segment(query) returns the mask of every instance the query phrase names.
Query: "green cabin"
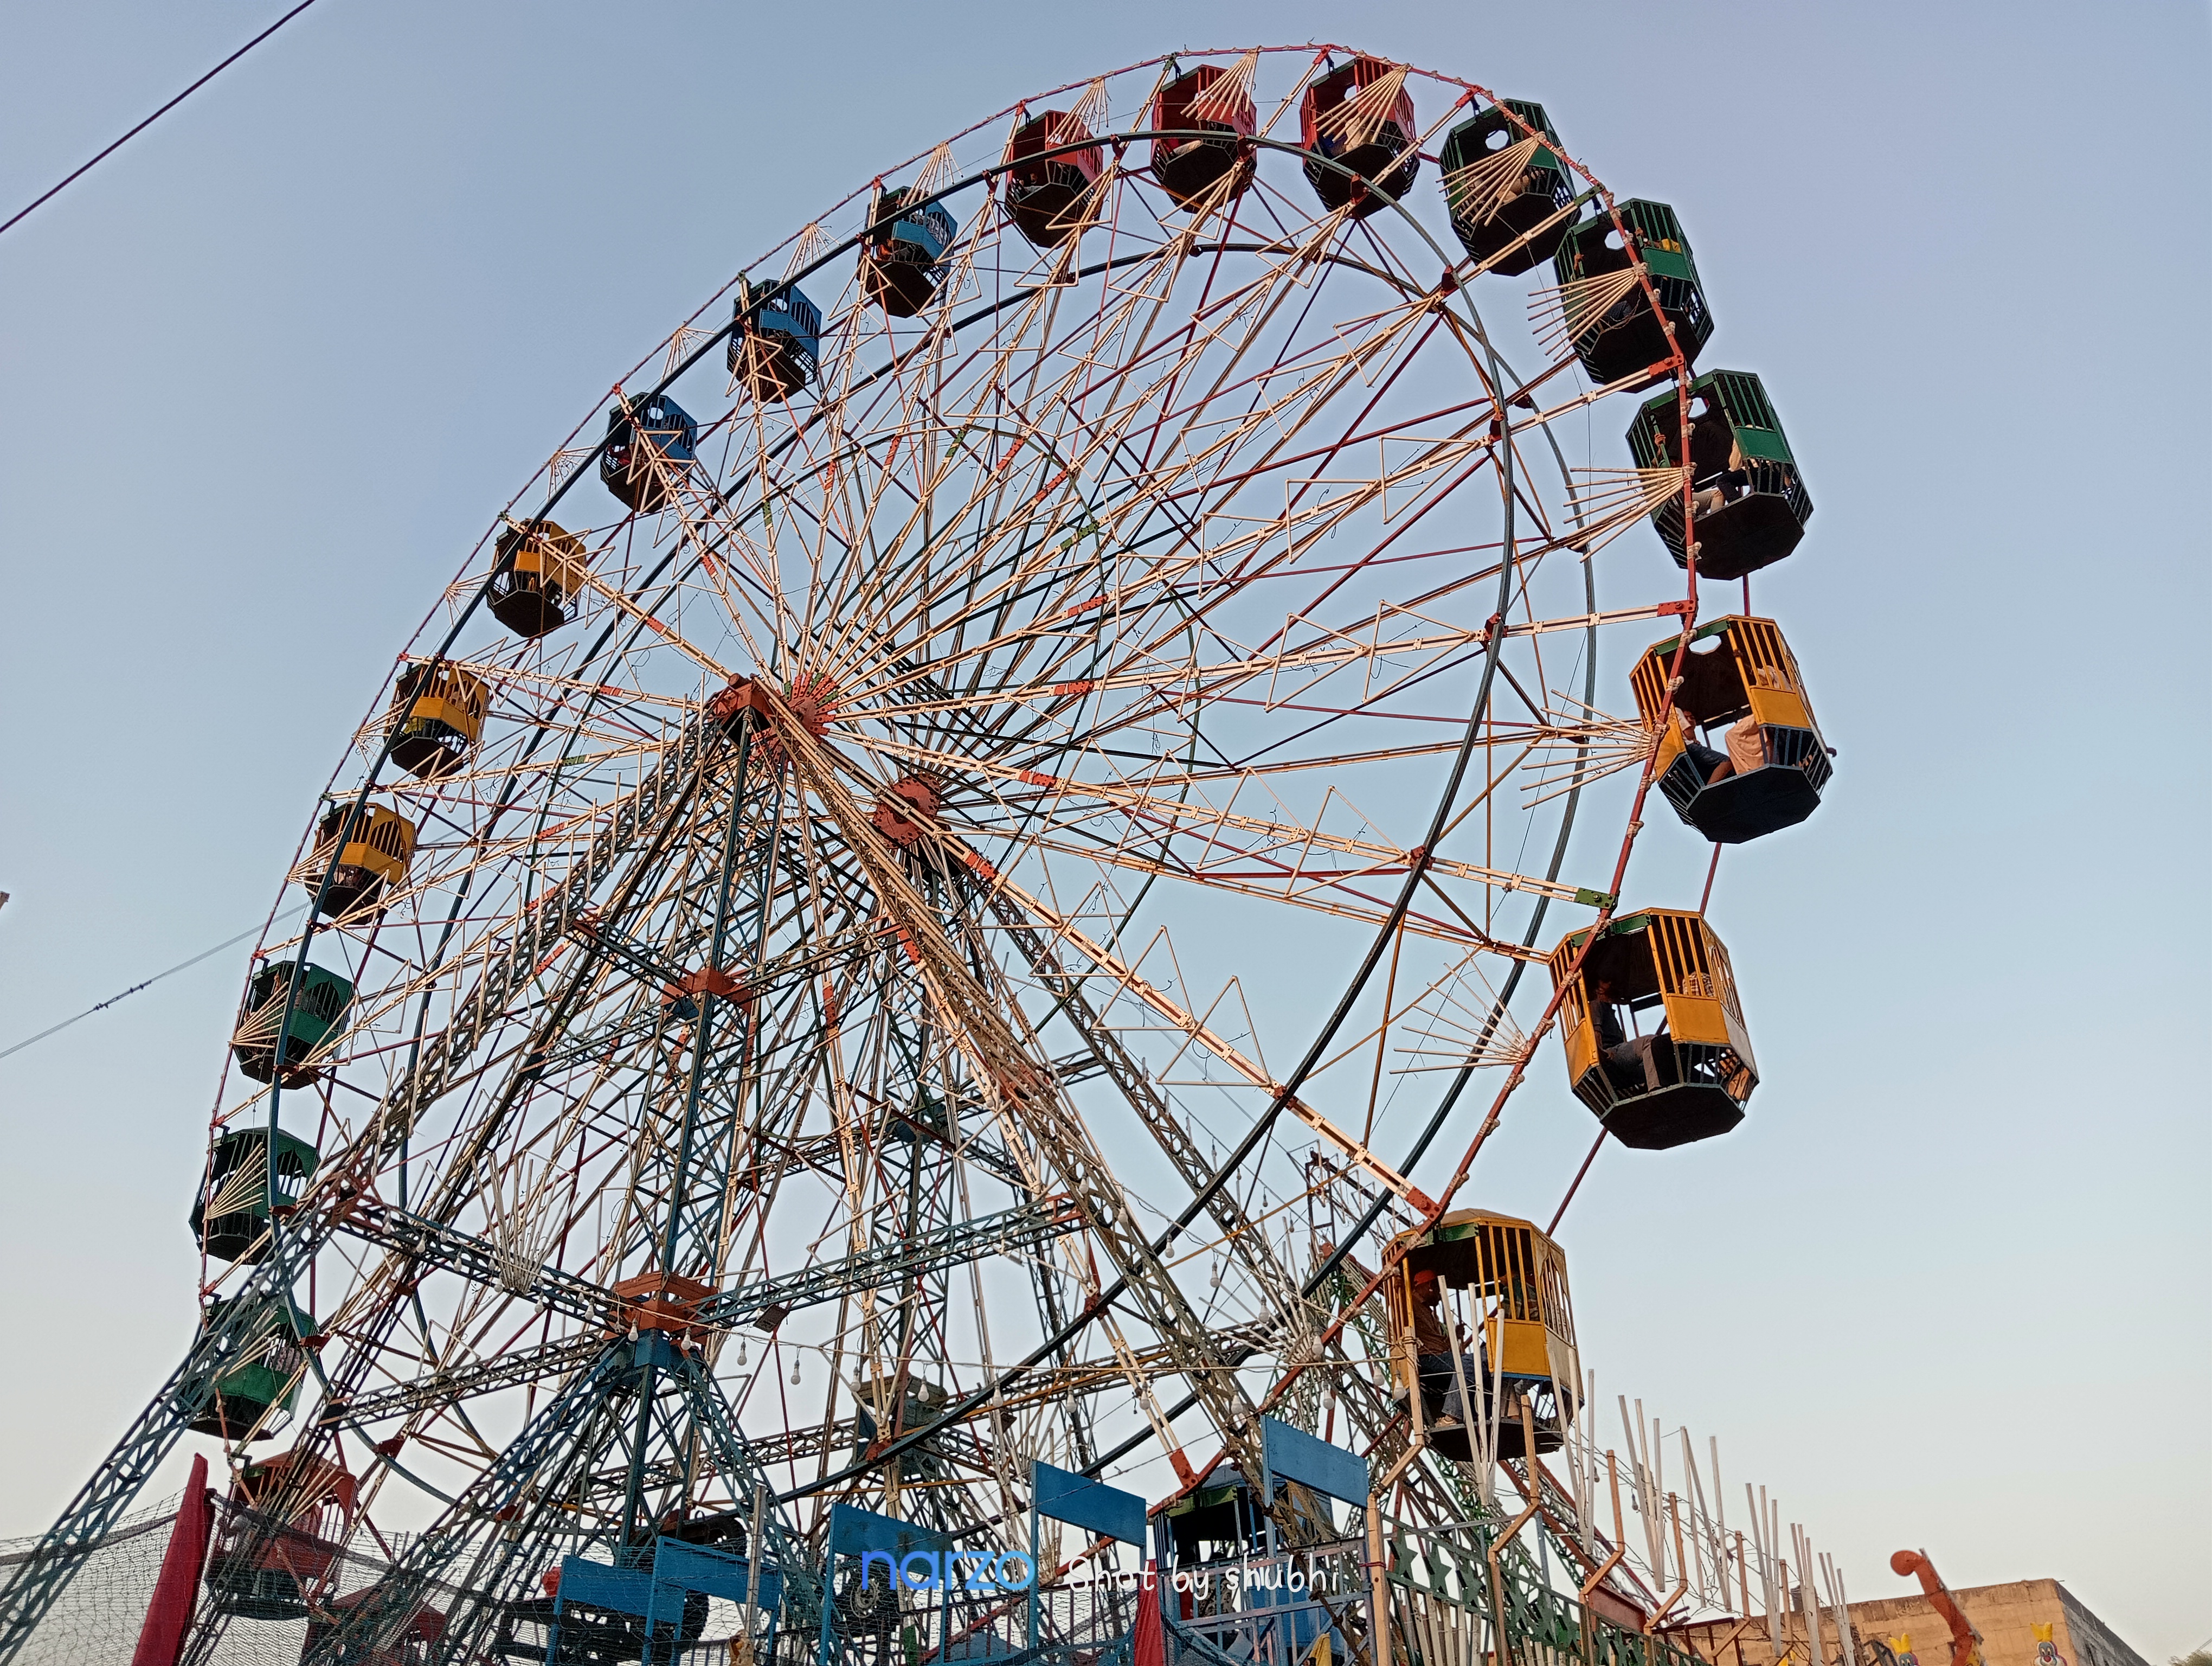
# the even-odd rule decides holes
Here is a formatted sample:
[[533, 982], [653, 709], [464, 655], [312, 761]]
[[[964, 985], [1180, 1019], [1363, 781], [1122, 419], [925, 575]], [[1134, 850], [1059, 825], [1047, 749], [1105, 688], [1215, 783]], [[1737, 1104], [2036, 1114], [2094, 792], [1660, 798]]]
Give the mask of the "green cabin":
[[[307, 1359], [302, 1342], [315, 1333], [313, 1317], [288, 1296], [263, 1313], [237, 1345], [215, 1379], [212, 1394], [190, 1423], [191, 1429], [232, 1441], [268, 1438], [294, 1407]], [[207, 1305], [203, 1329], [214, 1329], [229, 1304], [219, 1297]]]
[[1573, 189], [1559, 153], [1560, 142], [1540, 103], [1507, 99], [1452, 128], [1439, 155], [1452, 228], [1471, 259], [1501, 275], [1519, 275], [1554, 257], [1573, 225]]
[[285, 1005], [294, 962], [270, 960], [258, 965], [250, 980], [234, 1036], [234, 1054], [241, 1073], [257, 1082], [270, 1083], [282, 1068], [283, 1086], [296, 1087], [313, 1079], [313, 1071], [308, 1061], [318, 1049], [343, 1025], [354, 990], [353, 983], [337, 974], [311, 964], [302, 967], [299, 990], [287, 1018]]
[[[1696, 379], [1689, 386], [1689, 446], [1692, 485], [1698, 502], [1692, 526], [1699, 575], [1717, 580], [1734, 580], [1784, 558], [1797, 546], [1814, 508], [1782, 425], [1759, 378], [1753, 373], [1716, 369]], [[1679, 465], [1682, 423], [1677, 395], [1670, 391], [1643, 404], [1626, 436], [1638, 467], [1662, 470]], [[1683, 500], [1677, 495], [1654, 511], [1651, 520], [1679, 565], [1686, 566]]]
[[296, 1205], [319, 1159], [315, 1146], [280, 1130], [276, 1134], [274, 1172], [268, 1159], [271, 1135], [264, 1126], [229, 1128], [220, 1134], [211, 1148], [206, 1177], [191, 1213], [190, 1225], [207, 1256], [230, 1262], [259, 1262], [266, 1254], [272, 1191], [276, 1207]]
[[1671, 346], [1679, 346], [1686, 362], [1692, 365], [1714, 328], [1689, 243], [1671, 206], [1636, 198], [1616, 205], [1620, 225], [1604, 214], [1574, 227], [1554, 256], [1554, 272], [1561, 286], [1629, 271], [1640, 263], [1659, 299], [1656, 317], [1641, 283], [1630, 288], [1575, 331], [1574, 346], [1589, 380], [1601, 386], [1630, 380], [1646, 370], [1645, 386], [1665, 373]]

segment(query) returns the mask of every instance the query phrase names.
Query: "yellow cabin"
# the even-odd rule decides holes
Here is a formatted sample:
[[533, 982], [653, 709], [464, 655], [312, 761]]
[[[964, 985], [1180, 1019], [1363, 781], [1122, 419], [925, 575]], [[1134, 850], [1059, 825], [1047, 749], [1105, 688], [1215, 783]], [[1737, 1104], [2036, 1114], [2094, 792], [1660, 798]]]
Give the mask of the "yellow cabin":
[[[1735, 1126], [1759, 1079], [1725, 947], [1699, 913], [1655, 908], [1613, 919], [1571, 977], [1569, 971], [1589, 934], [1588, 929], [1567, 936], [1548, 958], [1554, 988], [1565, 988], [1558, 1020], [1574, 1091], [1625, 1146], [1664, 1150], [1727, 1132]], [[1643, 1017], [1656, 1019], [1656, 1028], [1640, 1032]]]
[[[1540, 1454], [1559, 1446], [1561, 1420], [1573, 1417], [1582, 1383], [1565, 1256], [1557, 1243], [1528, 1220], [1481, 1210], [1447, 1213], [1428, 1231], [1400, 1234], [1389, 1249], [1399, 1259], [1385, 1285], [1393, 1379], [1400, 1396], [1418, 1397], [1430, 1443], [1443, 1455], [1465, 1461], [1474, 1450], [1464, 1421], [1451, 1415], [1462, 1376], [1473, 1404], [1486, 1407], [1493, 1387], [1503, 1389], [1496, 1421], [1499, 1457], [1523, 1456], [1521, 1409], [1525, 1400]], [[1441, 1335], [1480, 1339], [1454, 1372], [1449, 1343], [1436, 1353]]]
[[584, 588], [587, 550], [582, 540], [553, 523], [541, 520], [529, 528], [509, 522], [495, 542], [496, 563], [489, 596], [489, 609], [501, 623], [524, 638], [534, 638], [562, 626], [573, 615], [572, 601]]
[[1654, 776], [1680, 818], [1716, 843], [1741, 842], [1803, 821], [1815, 810], [1832, 771], [1831, 755], [1814, 721], [1795, 658], [1772, 620], [1729, 615], [1692, 633], [1671, 718], [1662, 729], [1661, 713], [1681, 640], [1673, 636], [1649, 648], [1631, 673], [1633, 691], [1646, 732], [1660, 732]]
[[[394, 810], [374, 805], [364, 806], [340, 849], [338, 842], [354, 807], [348, 803], [332, 807], [321, 818], [312, 856], [301, 873], [301, 882], [312, 897], [321, 891], [321, 913], [334, 918], [381, 903], [387, 891], [404, 885], [415, 846], [417, 827]], [[321, 889], [326, 867], [331, 876], [327, 890]]]
[[395, 684], [387, 723], [393, 759], [419, 778], [434, 779], [458, 769], [480, 739], [489, 697], [489, 687], [481, 678], [452, 663], [415, 663], [404, 666]]

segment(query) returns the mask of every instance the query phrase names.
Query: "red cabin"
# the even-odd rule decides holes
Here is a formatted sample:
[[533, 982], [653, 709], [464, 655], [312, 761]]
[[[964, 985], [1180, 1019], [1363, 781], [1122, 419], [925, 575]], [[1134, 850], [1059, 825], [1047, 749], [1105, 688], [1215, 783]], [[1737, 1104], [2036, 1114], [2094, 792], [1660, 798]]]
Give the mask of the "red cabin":
[[1040, 247], [1056, 247], [1081, 230], [1103, 167], [1103, 152], [1085, 125], [1072, 113], [1049, 111], [1016, 124], [1005, 155], [1010, 169], [1006, 180], [1005, 200], [1009, 216], [1024, 237]]
[[327, 1606], [328, 1618], [311, 1618], [300, 1657], [302, 1663], [324, 1657], [320, 1651], [356, 1610], [380, 1604], [389, 1608], [376, 1626], [377, 1638], [364, 1656], [349, 1652], [343, 1659], [361, 1658], [364, 1666], [428, 1666], [447, 1627], [444, 1612], [427, 1604], [418, 1604], [410, 1613], [384, 1584], [369, 1585], [334, 1599]]
[[205, 1578], [219, 1611], [246, 1618], [289, 1619], [305, 1616], [352, 1534], [356, 1506], [356, 1481], [347, 1470], [325, 1458], [295, 1450], [246, 1467], [239, 1473]]
[[1246, 144], [1257, 128], [1253, 101], [1243, 82], [1213, 65], [1200, 65], [1164, 86], [1155, 102], [1151, 125], [1164, 136], [1152, 140], [1151, 156], [1153, 175], [1177, 204], [1188, 209], [1220, 188], [1224, 178], [1233, 180], [1220, 195], [1224, 203], [1241, 194], [1252, 178], [1251, 152]]
[[1351, 205], [1353, 218], [1364, 217], [1407, 193], [1418, 173], [1419, 158], [1414, 149], [1415, 120], [1413, 103], [1400, 68], [1383, 60], [1362, 56], [1318, 79], [1308, 88], [1301, 108], [1302, 144], [1310, 155], [1304, 172], [1324, 207], [1333, 211]]

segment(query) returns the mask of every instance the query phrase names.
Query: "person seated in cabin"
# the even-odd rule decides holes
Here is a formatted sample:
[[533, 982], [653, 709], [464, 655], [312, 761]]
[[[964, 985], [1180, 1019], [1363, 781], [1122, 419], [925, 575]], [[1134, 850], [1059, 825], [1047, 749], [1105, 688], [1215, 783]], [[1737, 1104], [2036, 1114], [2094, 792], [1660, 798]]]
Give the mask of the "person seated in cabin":
[[[1747, 713], [1728, 730], [1725, 739], [1727, 766], [1723, 774], [1748, 775], [1765, 767], [1770, 761], [1764, 726], [1756, 714]], [[1755, 689], [1787, 690], [1790, 684], [1780, 670], [1770, 665], [1753, 667], [1750, 681]], [[1708, 776], [1709, 784], [1719, 775]]]
[[1764, 727], [1755, 715], [1747, 714], [1729, 728], [1725, 738], [1727, 761], [1724, 772], [1739, 775], [1749, 775], [1764, 768], [1768, 761]]
[[1749, 477], [1733, 428], [1711, 397], [1706, 398], [1705, 412], [1692, 419], [1690, 437], [1693, 514], [1698, 516], [1710, 515], [1741, 497], [1748, 488]]
[[1672, 719], [1686, 754], [1709, 787], [1735, 772], [1730, 754], [1707, 745], [1699, 737], [1697, 718], [1678, 703], [1672, 709]]
[[1419, 1383], [1429, 1426], [1440, 1429], [1463, 1427], [1468, 1420], [1466, 1405], [1458, 1385], [1462, 1372], [1469, 1384], [1481, 1380], [1481, 1366], [1474, 1356], [1461, 1350], [1458, 1370], [1455, 1371], [1453, 1342], [1442, 1307], [1443, 1290], [1436, 1272], [1425, 1270], [1414, 1274], [1413, 1327]]
[[1656, 1092], [1662, 1085], [1657, 1049], [1665, 1037], [1664, 1025], [1650, 1036], [1627, 1036], [1614, 1004], [1611, 982], [1604, 978], [1594, 979], [1589, 992], [1589, 1006], [1601, 1060], [1615, 1090], [1623, 1093]]

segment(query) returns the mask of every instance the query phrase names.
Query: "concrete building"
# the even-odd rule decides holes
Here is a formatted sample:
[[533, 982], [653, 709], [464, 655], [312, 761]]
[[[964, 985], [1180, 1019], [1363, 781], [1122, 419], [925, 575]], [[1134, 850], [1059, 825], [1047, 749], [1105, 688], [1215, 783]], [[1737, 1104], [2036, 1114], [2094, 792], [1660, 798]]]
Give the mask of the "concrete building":
[[[1952, 1590], [1951, 1595], [1980, 1635], [1985, 1666], [2147, 1666], [2148, 1663], [2054, 1578], [2043, 1578]], [[1899, 1666], [1952, 1666], [1948, 1627], [1925, 1598], [1916, 1591], [1911, 1595], [1851, 1602], [1846, 1609], [1856, 1646], [1852, 1666], [1892, 1666], [1884, 1655], [1893, 1656]], [[1776, 1654], [1764, 1615], [1749, 1619], [1667, 1628], [1668, 1636], [1686, 1644], [1717, 1666], [1776, 1666]], [[1795, 1611], [1784, 1616], [1784, 1657], [1792, 1666], [1809, 1666], [1807, 1616]], [[1820, 1610], [1821, 1660], [1836, 1663], [1843, 1656], [1831, 1611]]]

